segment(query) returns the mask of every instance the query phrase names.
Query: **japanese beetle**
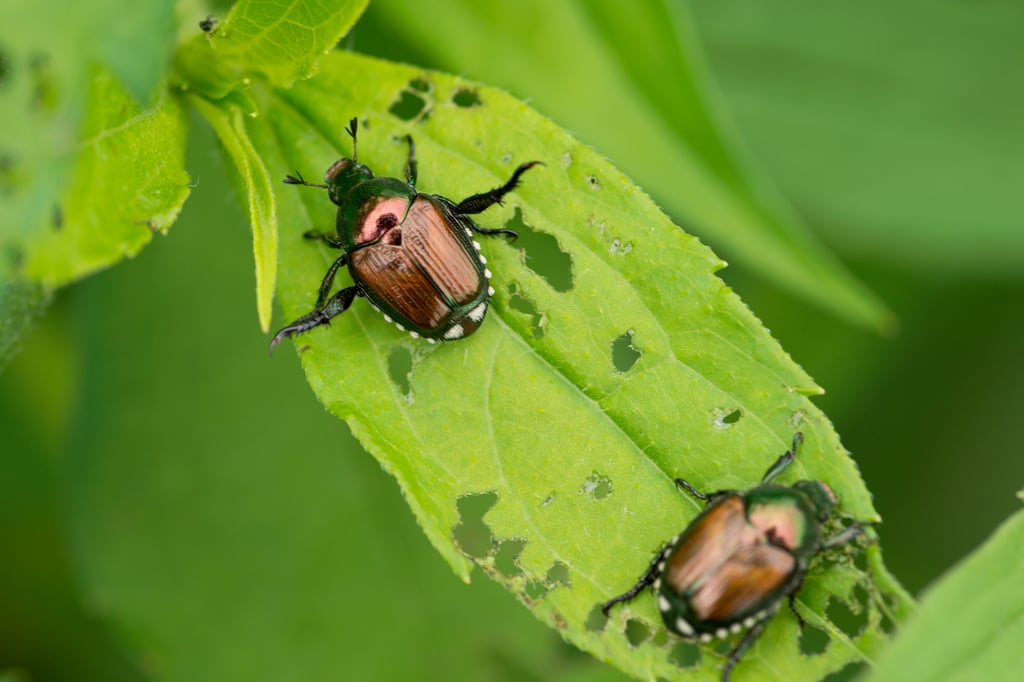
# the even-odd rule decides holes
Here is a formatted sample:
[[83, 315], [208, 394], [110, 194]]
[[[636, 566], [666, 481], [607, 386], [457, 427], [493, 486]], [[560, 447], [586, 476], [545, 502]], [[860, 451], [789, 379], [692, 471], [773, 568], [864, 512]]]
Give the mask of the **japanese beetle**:
[[803, 621], [793, 604], [811, 558], [820, 551], [851, 541], [870, 523], [856, 522], [831, 537], [823, 538], [820, 529], [838, 503], [830, 487], [822, 481], [802, 480], [789, 487], [772, 481], [792, 463], [803, 434], [795, 433], [791, 448], [767, 470], [759, 485], [747, 491], [723, 490], [705, 495], [681, 478], [674, 482], [698, 500], [708, 503], [701, 514], [657, 554], [645, 573], [631, 589], [601, 605], [605, 616], [615, 604], [631, 600], [650, 585], [657, 595], [659, 611], [668, 630], [681, 636], [706, 642], [747, 631], [730, 652], [721, 679], [726, 682], [734, 666], [762, 632], [785, 596], [802, 627]]
[[[277, 332], [270, 343], [270, 351], [283, 339], [325, 324], [348, 308], [356, 297], [361, 295], [401, 329], [430, 341], [459, 339], [476, 331], [484, 318], [493, 289], [489, 285], [490, 274], [473, 233], [488, 235], [505, 234], [517, 239], [518, 233], [508, 229], [484, 229], [468, 218], [498, 203], [516, 187], [523, 172], [542, 162], [536, 161], [521, 164], [503, 186], [468, 197], [457, 204], [444, 197], [416, 191], [417, 165], [412, 137], [406, 136], [409, 147], [404, 182], [396, 178], [375, 177], [370, 169], [356, 160], [357, 118], [352, 119], [346, 131], [353, 140], [353, 156], [336, 161], [325, 173], [326, 184], [306, 183], [300, 175], [286, 177], [285, 183], [326, 189], [332, 202], [338, 206], [335, 234], [306, 233], [307, 238], [320, 239], [343, 252], [328, 270], [322, 282], [314, 309]], [[347, 264], [354, 284], [328, 297], [338, 268]]]

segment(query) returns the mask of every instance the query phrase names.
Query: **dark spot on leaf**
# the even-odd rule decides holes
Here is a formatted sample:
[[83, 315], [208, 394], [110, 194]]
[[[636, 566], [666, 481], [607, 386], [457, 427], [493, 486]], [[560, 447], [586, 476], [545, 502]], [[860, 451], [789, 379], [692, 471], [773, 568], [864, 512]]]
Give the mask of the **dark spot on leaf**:
[[808, 655], [819, 655], [825, 652], [830, 640], [826, 632], [806, 622], [800, 633], [800, 649], [803, 654]]
[[580, 489], [581, 493], [589, 495], [598, 500], [604, 499], [610, 495], [612, 491], [611, 479], [595, 471], [584, 482]]
[[495, 493], [481, 493], [461, 497], [457, 502], [457, 509], [460, 516], [460, 522], [453, 530], [453, 539], [459, 550], [468, 556], [479, 559], [485, 558], [489, 554], [494, 541], [489, 526], [484, 522], [483, 518], [487, 511], [496, 504], [498, 498]]
[[218, 23], [218, 21], [214, 15], [208, 15], [207, 17], [199, 22], [199, 28], [205, 33], [209, 34], [213, 32]]
[[412, 394], [410, 378], [413, 367], [413, 360], [411, 351], [404, 346], [400, 345], [392, 348], [388, 358], [388, 366], [389, 376], [405, 397], [407, 401], [412, 402]]
[[691, 642], [684, 640], [680, 640], [674, 644], [669, 652], [668, 657], [669, 662], [681, 668], [688, 668], [696, 666], [700, 661], [700, 651], [698, 647]]
[[542, 339], [545, 333], [544, 329], [546, 325], [546, 316], [538, 312], [534, 304], [522, 291], [516, 282], [511, 282], [508, 286], [509, 296], [509, 307], [514, 310], [522, 313], [531, 317], [531, 332], [534, 339]]
[[52, 219], [52, 226], [55, 231], [60, 231], [63, 226], [63, 212], [60, 204], [54, 204], [51, 217]]
[[571, 256], [561, 248], [556, 238], [546, 233], [537, 231], [523, 221], [521, 210], [517, 207], [512, 218], [506, 222], [505, 227], [517, 231], [520, 235], [515, 244], [521, 251], [524, 265], [539, 275], [555, 290], [563, 293], [569, 291], [573, 285], [573, 265]]
[[613, 364], [616, 370], [623, 373], [629, 371], [636, 363], [640, 359], [642, 352], [636, 348], [633, 344], [634, 331], [630, 329], [614, 340], [611, 344], [611, 352]]
[[625, 255], [629, 253], [633, 250], [633, 246], [631, 242], [623, 242], [618, 238], [614, 238], [611, 243], [609, 250], [610, 253], [618, 255]]
[[624, 633], [630, 645], [634, 647], [638, 646], [650, 637], [651, 632], [649, 627], [641, 621], [636, 619], [631, 619], [627, 621]]
[[482, 105], [482, 101], [477, 91], [465, 88], [460, 88], [453, 96], [452, 101], [457, 107], [466, 108], [477, 107]]
[[555, 492], [551, 492], [541, 503], [540, 507], [544, 508], [550, 505], [554, 500], [556, 496]]
[[601, 609], [601, 605], [598, 604], [593, 607], [588, 616], [585, 622], [585, 628], [591, 632], [599, 632], [603, 630], [608, 621], [608, 617], [604, 615]]
[[499, 543], [495, 555], [495, 567], [498, 572], [507, 579], [516, 576], [521, 575], [523, 572], [516, 562], [519, 555], [525, 545], [525, 541], [520, 539], [515, 539], [511, 540], [506, 540]]
[[600, 190], [601, 186], [599, 180], [594, 176], [587, 176], [586, 180], [593, 190]]

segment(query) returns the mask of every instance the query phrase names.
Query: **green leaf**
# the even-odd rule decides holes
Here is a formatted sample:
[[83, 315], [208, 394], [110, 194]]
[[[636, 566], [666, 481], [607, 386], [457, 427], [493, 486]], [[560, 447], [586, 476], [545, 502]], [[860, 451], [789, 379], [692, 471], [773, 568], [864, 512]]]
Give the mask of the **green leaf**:
[[17, 249], [16, 268], [25, 276], [50, 287], [60, 286], [134, 254], [152, 239], [153, 232], [166, 232], [189, 193], [188, 178], [183, 165], [185, 120], [178, 100], [164, 93], [152, 108], [141, 109], [108, 72], [96, 67], [91, 77], [87, 110], [69, 181], [60, 191], [58, 203], [47, 208], [47, 221], [18, 237], [11, 248]]
[[955, 682], [977, 680], [996, 682], [1018, 680], [1024, 665], [1021, 643], [1024, 639], [1024, 544], [1024, 511], [1019, 511], [1009, 519], [980, 547], [928, 589], [919, 608], [907, 622], [892, 645], [883, 655], [877, 669], [869, 679], [873, 682], [908, 680]]
[[455, 0], [431, 4], [432, 22], [445, 30], [423, 30], [423, 17], [410, 0], [381, 0], [370, 10], [386, 15], [388, 32], [398, 32], [404, 40], [383, 42], [377, 35], [376, 50], [407, 41], [448, 69], [504, 85], [572, 129], [620, 165], [674, 215], [732, 258], [846, 320], [880, 329], [892, 325], [892, 315], [876, 297], [846, 271], [802, 223], [767, 179], [753, 172], [723, 114], [707, 75], [691, 19], [681, 3], [640, 3], [627, 10], [618, 2], [547, 3], [537, 0], [508, 4]]
[[271, 317], [276, 274], [278, 239], [275, 197], [268, 172], [260, 155], [251, 143], [244, 123], [248, 107], [229, 97], [214, 103], [199, 96], [191, 96], [190, 101], [212, 126], [239, 173], [243, 184], [242, 192], [248, 200], [250, 222], [253, 232], [253, 244], [256, 273], [257, 310], [261, 329], [265, 332], [269, 330]]
[[210, 35], [197, 35], [180, 48], [176, 56], [177, 78], [183, 86], [216, 99], [244, 85], [249, 78], [258, 75], [275, 85], [286, 87], [315, 73], [318, 60], [335, 46], [348, 31], [365, 9], [369, 0], [347, 0], [343, 2], [313, 3], [300, 0], [242, 0], [235, 3], [226, 19], [218, 23]]
[[[330, 325], [298, 339], [307, 376], [321, 403], [341, 418], [398, 482], [429, 539], [464, 580], [477, 563], [575, 645], [639, 677], [679, 675], [664, 635], [632, 647], [622, 632], [627, 618], [640, 620], [649, 634], [661, 631], [655, 605], [646, 597], [617, 612], [606, 626], [593, 621], [596, 605], [632, 585], [658, 547], [694, 517], [698, 506], [675, 490], [671, 479], [682, 475], [703, 489], [748, 488], [785, 449], [797, 429], [808, 439], [791, 476], [821, 478], [837, 489], [844, 513], [861, 520], [878, 518], [866, 489], [826, 418], [807, 398], [821, 390], [794, 364], [741, 302], [713, 273], [723, 265], [706, 247], [671, 224], [650, 199], [599, 156], [505, 93], [459, 79], [337, 52], [322, 62], [322, 74], [289, 90], [252, 89], [262, 115], [245, 120], [254, 146], [269, 168], [312, 175], [352, 151], [342, 131], [349, 117], [360, 115], [359, 159], [381, 175], [399, 175], [407, 154], [404, 135], [415, 137], [421, 190], [458, 199], [503, 183], [519, 163], [537, 158], [547, 165], [530, 171], [502, 209], [489, 209], [478, 221], [485, 227], [513, 226], [525, 233], [521, 245], [490, 238], [483, 246], [497, 291], [483, 327], [466, 341], [431, 346], [398, 331], [361, 300]], [[884, 592], [900, 613], [909, 601], [870, 548], [867, 572], [847, 562], [813, 570], [801, 600], [814, 609], [814, 621], [838, 639], [822, 656], [800, 656], [793, 619], [782, 615], [748, 660], [770, 659], [763, 673], [779, 680], [825, 673], [853, 660], [870, 658], [884, 636], [879, 626]], [[331, 230], [335, 209], [321, 190], [284, 186], [278, 196], [281, 230], [280, 301], [289, 320], [308, 311], [335, 252], [300, 237], [306, 230]], [[862, 605], [868, 623], [861, 632], [843, 633], [824, 617], [827, 600], [848, 600], [854, 588], [874, 596]], [[703, 652], [702, 674], [716, 677], [723, 660], [709, 649]]]
[[1024, 71], [1024, 44], [1018, 31], [1024, 20], [1024, 3], [932, 3], [913, 0], [810, 4], [796, 0], [693, 3], [717, 74], [744, 130], [786, 193], [845, 251], [905, 266], [930, 267], [945, 276], [952, 272], [1019, 277], [1024, 273], [1024, 194], [1018, 190], [1024, 166], [1024, 91], [1015, 75]]

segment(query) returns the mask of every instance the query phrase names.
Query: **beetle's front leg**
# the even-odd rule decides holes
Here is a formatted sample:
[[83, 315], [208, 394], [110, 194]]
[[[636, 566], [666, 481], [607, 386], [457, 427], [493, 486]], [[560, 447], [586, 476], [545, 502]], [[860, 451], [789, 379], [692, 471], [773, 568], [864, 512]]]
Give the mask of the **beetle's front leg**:
[[272, 355], [274, 347], [285, 338], [308, 331], [318, 326], [328, 324], [331, 319], [348, 309], [356, 296], [361, 293], [355, 285], [341, 290], [328, 300], [324, 306], [316, 309], [291, 323], [277, 332], [270, 343], [269, 351]]
[[[503, 197], [517, 186], [520, 176], [527, 170], [537, 165], [544, 165], [539, 161], [533, 161], [520, 165], [514, 172], [512, 176], [504, 185], [486, 192], [470, 196], [460, 202], [455, 208], [456, 213], [463, 215], [480, 213], [496, 203], [500, 204]], [[480, 229], [481, 233], [490, 234], [496, 232], [503, 232], [503, 230], [491, 231]]]

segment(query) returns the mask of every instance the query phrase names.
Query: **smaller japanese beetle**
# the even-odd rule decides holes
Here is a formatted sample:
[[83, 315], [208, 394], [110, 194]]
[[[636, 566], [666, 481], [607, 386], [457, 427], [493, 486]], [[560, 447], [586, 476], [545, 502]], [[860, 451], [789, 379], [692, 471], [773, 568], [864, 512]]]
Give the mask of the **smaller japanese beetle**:
[[805, 479], [787, 487], [772, 481], [791, 464], [803, 436], [796, 432], [791, 447], [767, 471], [759, 485], [747, 491], [727, 490], [704, 494], [682, 479], [675, 479], [676, 485], [707, 505], [700, 515], [657, 554], [645, 573], [631, 589], [601, 605], [605, 616], [615, 604], [631, 600], [650, 585], [657, 595], [659, 611], [668, 630], [680, 636], [706, 642], [746, 632], [730, 652], [721, 679], [726, 682], [737, 662], [764, 630], [785, 596], [802, 627], [804, 621], [793, 605], [811, 558], [821, 551], [851, 541], [871, 522], [855, 522], [831, 537], [822, 538], [821, 529], [838, 502], [827, 483]]
[[[357, 296], [362, 296], [401, 329], [431, 342], [453, 340], [468, 336], [480, 326], [494, 291], [489, 284], [491, 274], [472, 234], [519, 236], [513, 229], [481, 229], [469, 217], [497, 204], [516, 187], [523, 173], [542, 162], [536, 161], [521, 164], [503, 186], [468, 197], [457, 204], [444, 197], [416, 191], [417, 167], [413, 137], [405, 136], [409, 146], [404, 182], [396, 178], [375, 177], [370, 169], [356, 160], [357, 118], [353, 118], [347, 131], [353, 142], [353, 156], [336, 161], [325, 173], [326, 184], [306, 183], [299, 174], [286, 177], [285, 183], [327, 189], [330, 200], [338, 206], [335, 234], [306, 233], [306, 238], [319, 239], [343, 251], [328, 270], [320, 286], [314, 309], [277, 332], [270, 343], [271, 353], [280, 340], [325, 324], [348, 308]], [[355, 284], [329, 296], [337, 270], [346, 263]]]

